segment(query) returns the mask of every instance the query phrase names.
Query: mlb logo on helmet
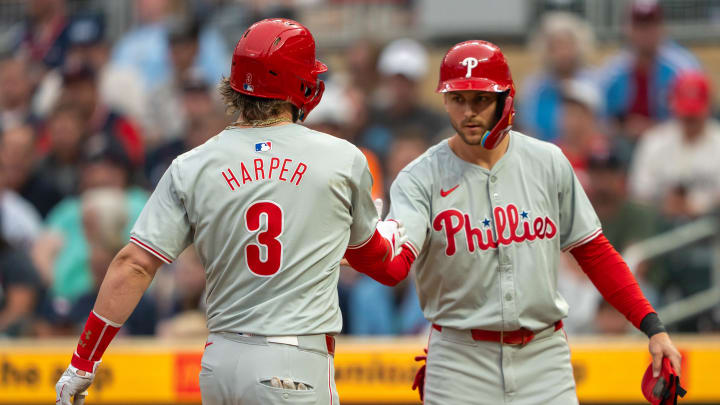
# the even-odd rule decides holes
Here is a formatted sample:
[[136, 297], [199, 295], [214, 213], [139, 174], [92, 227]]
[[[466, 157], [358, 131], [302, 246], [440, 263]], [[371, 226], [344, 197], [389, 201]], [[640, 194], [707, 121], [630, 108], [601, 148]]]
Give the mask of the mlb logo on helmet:
[[257, 143], [255, 145], [255, 151], [258, 152], [265, 152], [270, 150], [271, 148], [271, 142], [269, 141], [265, 141], [267, 142], [263, 142]]
[[254, 88], [251, 84], [252, 80], [252, 75], [249, 73], [247, 73], [245, 82], [243, 85], [243, 90], [247, 91], [248, 92], [254, 92]]

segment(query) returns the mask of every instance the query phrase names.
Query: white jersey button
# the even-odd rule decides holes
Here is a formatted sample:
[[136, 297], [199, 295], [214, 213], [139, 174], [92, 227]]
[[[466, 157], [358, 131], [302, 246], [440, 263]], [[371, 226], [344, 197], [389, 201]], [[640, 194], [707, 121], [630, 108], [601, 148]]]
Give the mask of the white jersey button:
[[497, 179], [497, 177], [493, 175], [492, 177], [491, 175], [490, 181], [493, 183], [495, 183]]
[[505, 296], [505, 300], [508, 301], [512, 301], [512, 297], [511, 293], [506, 293]]
[[494, 199], [497, 200], [499, 199], [499, 195], [498, 193], [494, 193], [493, 196]]

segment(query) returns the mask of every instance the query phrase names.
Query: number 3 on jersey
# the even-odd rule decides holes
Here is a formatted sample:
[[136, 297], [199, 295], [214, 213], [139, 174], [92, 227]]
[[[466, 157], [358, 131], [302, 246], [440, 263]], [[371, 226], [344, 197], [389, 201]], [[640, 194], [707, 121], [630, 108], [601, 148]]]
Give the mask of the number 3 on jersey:
[[[261, 229], [261, 217], [265, 215], [265, 229], [256, 235], [257, 244], [249, 243], [245, 249], [245, 257], [247, 265], [251, 272], [259, 276], [272, 276], [280, 270], [282, 264], [283, 248], [282, 242], [278, 238], [283, 233], [284, 219], [282, 208], [277, 204], [271, 201], [260, 201], [254, 203], [247, 208], [245, 215], [245, 219], [246, 229], [250, 232], [255, 232]], [[265, 251], [265, 259], [263, 260], [261, 244]]]

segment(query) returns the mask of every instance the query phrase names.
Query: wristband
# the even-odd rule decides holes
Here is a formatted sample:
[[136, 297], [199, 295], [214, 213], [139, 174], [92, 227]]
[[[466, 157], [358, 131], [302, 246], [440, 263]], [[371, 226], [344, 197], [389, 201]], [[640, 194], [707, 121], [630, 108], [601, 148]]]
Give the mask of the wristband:
[[645, 316], [641, 322], [640, 326], [640, 330], [646, 334], [649, 338], [658, 333], [666, 332], [665, 327], [655, 312], [651, 312]]
[[122, 325], [113, 322], [102, 317], [91, 311], [83, 331], [81, 335], [75, 352], [70, 364], [80, 370], [90, 373], [94, 373], [95, 369], [99, 363], [102, 356], [112, 340], [119, 330]]

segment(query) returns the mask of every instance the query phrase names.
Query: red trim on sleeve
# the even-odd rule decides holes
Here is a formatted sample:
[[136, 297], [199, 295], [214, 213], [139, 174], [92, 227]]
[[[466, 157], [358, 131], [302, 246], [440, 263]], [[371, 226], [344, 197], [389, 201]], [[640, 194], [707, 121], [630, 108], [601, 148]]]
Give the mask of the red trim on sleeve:
[[406, 277], [415, 258], [412, 249], [408, 247], [407, 243], [403, 245], [403, 249], [401, 253], [391, 260], [390, 257], [390, 251], [391, 247], [388, 241], [383, 238], [377, 230], [370, 239], [361, 248], [348, 248], [345, 254], [346, 259], [354, 269], [369, 276], [382, 284], [392, 286], [396, 285]]
[[172, 264], [172, 260], [171, 260], [162, 254], [145, 243], [141, 241], [134, 237], [130, 237], [130, 241], [136, 244], [168, 264]]
[[603, 234], [599, 234], [592, 241], [576, 247], [570, 251], [590, 279], [605, 299], [609, 303], [620, 312], [638, 329], [643, 318], [648, 314], [655, 311], [644, 296], [636, 280], [625, 262]]
[[100, 361], [101, 357], [120, 328], [112, 325], [106, 322], [94, 313], [94, 311], [91, 311], [83, 331], [81, 335], [75, 352], [70, 363], [75, 367], [86, 372], [93, 373], [95, 364]]
[[565, 247], [562, 251], [565, 252], [569, 251], [575, 248], [591, 241], [595, 238], [602, 233], [602, 229], [597, 229], [596, 231], [585, 237]]

